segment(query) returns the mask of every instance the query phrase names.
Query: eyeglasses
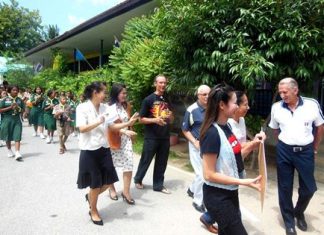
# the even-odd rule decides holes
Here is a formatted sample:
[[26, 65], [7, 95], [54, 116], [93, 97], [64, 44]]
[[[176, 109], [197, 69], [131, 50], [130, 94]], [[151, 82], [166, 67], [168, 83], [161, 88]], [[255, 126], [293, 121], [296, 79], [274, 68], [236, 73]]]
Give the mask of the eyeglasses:
[[209, 93], [204, 93], [200, 94], [197, 94], [203, 96], [208, 96]]

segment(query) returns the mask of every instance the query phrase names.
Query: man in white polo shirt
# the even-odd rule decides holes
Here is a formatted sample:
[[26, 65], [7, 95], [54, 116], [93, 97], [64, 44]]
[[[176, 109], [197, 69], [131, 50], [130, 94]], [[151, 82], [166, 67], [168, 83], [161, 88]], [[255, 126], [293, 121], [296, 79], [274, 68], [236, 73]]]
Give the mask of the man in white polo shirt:
[[[269, 125], [272, 129], [275, 129], [278, 136], [278, 143], [276, 147], [277, 153], [277, 173], [278, 181], [279, 203], [281, 212], [286, 228], [286, 234], [292, 235], [297, 234], [295, 228], [295, 216], [297, 220], [297, 227], [303, 231], [307, 231], [307, 224], [305, 220], [304, 212], [317, 188], [314, 176], [314, 158], [316, 154], [322, 137], [324, 120], [322, 112], [318, 103], [316, 100], [299, 96], [299, 91], [297, 82], [292, 78], [285, 78], [280, 81], [278, 86], [279, 94], [282, 100], [272, 105], [271, 118]], [[298, 192], [299, 196], [295, 208], [293, 205], [292, 199], [294, 172], [295, 168], [299, 176], [299, 188]]]

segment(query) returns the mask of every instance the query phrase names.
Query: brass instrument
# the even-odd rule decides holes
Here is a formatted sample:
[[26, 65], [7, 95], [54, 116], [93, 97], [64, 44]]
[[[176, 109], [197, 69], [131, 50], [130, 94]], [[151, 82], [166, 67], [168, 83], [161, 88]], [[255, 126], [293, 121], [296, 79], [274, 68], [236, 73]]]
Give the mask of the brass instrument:
[[13, 110], [13, 114], [12, 115], [14, 116], [22, 112], [22, 109], [16, 101], [17, 97], [13, 98], [14, 97], [10, 97], [13, 99], [13, 104], [17, 104]]
[[37, 106], [40, 102], [44, 101], [43, 100], [43, 94], [36, 94], [35, 97], [35, 102]]

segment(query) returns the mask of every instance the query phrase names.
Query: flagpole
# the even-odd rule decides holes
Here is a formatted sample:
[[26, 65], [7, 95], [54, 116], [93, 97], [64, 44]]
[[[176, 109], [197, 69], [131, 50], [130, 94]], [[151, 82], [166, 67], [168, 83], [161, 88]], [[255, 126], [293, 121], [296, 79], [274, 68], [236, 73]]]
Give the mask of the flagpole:
[[85, 57], [86, 64], [87, 63], [89, 65], [92, 70], [94, 70], [94, 69]]
[[76, 51], [75, 55], [76, 53], [76, 58], [78, 62], [78, 71], [80, 74], [80, 61], [83, 60], [87, 63], [92, 70], [94, 70], [94, 69], [86, 58], [81, 52], [79, 49], [75, 48], [75, 53]]

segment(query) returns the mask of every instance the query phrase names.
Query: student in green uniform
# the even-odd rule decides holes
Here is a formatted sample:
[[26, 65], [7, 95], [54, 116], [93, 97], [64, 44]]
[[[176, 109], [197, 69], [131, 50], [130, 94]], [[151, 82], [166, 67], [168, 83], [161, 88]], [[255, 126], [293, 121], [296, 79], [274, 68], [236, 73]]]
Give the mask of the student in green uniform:
[[[19, 87], [17, 86], [8, 86], [7, 90], [8, 96], [3, 99], [0, 103], [0, 112], [2, 116], [1, 128], [0, 133], [0, 139], [5, 140], [8, 150], [8, 157], [14, 157], [18, 161], [22, 161], [22, 156], [20, 152], [20, 144], [22, 133], [22, 116], [25, 107], [22, 99], [18, 97]], [[15, 155], [11, 149], [11, 141], [15, 141]]]
[[77, 136], [77, 132], [75, 127], [76, 121], [75, 123], [76, 117], [76, 108], [78, 104], [78, 102], [76, 96], [71, 93], [70, 92], [69, 103], [71, 110], [71, 119], [72, 119], [71, 123], [71, 127], [72, 135], [73, 137]]
[[71, 124], [70, 126], [71, 118], [71, 109], [68, 103], [67, 102], [67, 98], [64, 96], [60, 96], [60, 102], [58, 105], [54, 106], [53, 112], [54, 116], [56, 119], [57, 130], [59, 137], [60, 145], [60, 149], [59, 153], [63, 155], [65, 151], [67, 151], [65, 144], [71, 132]]
[[55, 105], [59, 104], [59, 103], [58, 99], [55, 98], [56, 92], [52, 89], [50, 89], [47, 93], [47, 97], [43, 102], [44, 117], [44, 121], [45, 129], [46, 129], [48, 133], [46, 141], [47, 144], [53, 143], [53, 138], [54, 132], [56, 129], [56, 120], [53, 114], [53, 109]]
[[[1, 94], [0, 98], [0, 102], [5, 98], [7, 97], [7, 91], [3, 89], [0, 90], [1, 91], [0, 96]], [[3, 141], [0, 137], [0, 147], [2, 147], [6, 145], [5, 141]], [[0, 131], [1, 129], [1, 120], [2, 116], [0, 112]]]
[[39, 132], [39, 136], [43, 139], [45, 139], [45, 137], [43, 133], [44, 125], [44, 113], [42, 108], [42, 104], [44, 100], [44, 98], [41, 87], [36, 87], [33, 94], [32, 93], [31, 98], [30, 100], [33, 106], [30, 113], [30, 120], [31, 124], [33, 124], [35, 133], [32, 135], [37, 137]]

